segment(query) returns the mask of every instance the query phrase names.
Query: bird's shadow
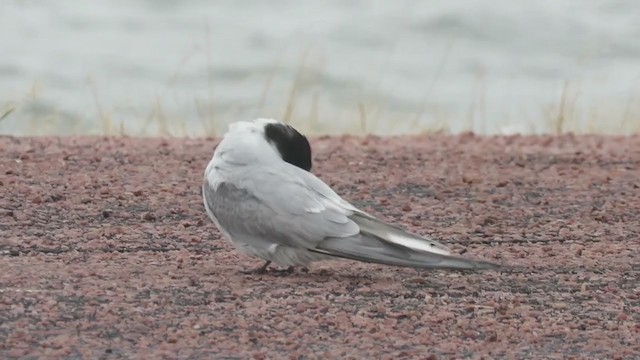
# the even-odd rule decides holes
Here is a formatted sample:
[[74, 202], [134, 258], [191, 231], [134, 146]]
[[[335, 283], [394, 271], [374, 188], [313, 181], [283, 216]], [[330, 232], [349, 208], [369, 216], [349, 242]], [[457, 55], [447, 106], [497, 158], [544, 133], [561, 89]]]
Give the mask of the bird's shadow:
[[406, 272], [406, 276], [414, 276], [427, 277], [435, 272], [445, 271], [450, 274], [469, 275], [480, 274], [485, 271], [496, 272], [508, 274], [515, 272], [521, 272], [520, 267], [510, 266], [505, 266], [498, 269], [486, 270], [475, 270], [453, 269], [446, 270], [432, 269], [418, 269], [395, 267], [391, 267], [396, 270], [391, 272], [354, 270], [350, 268], [339, 267], [334, 269], [325, 267], [318, 269], [299, 268], [291, 269], [268, 268], [264, 272], [254, 273], [248, 271], [236, 269], [235, 274], [247, 279], [255, 278], [257, 280], [261, 280], [269, 278], [282, 278], [304, 280], [304, 279], [323, 280], [347, 280], [351, 281], [356, 280], [383, 280], [400, 272]]

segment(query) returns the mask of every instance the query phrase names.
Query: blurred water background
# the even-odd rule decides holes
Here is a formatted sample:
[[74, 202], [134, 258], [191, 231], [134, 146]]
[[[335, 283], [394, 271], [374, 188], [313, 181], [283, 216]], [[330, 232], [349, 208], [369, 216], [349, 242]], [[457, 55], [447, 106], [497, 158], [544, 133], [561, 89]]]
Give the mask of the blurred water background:
[[0, 9], [0, 133], [18, 135], [73, 134], [118, 134], [140, 136], [200, 136], [220, 134], [230, 121], [261, 116], [283, 118], [309, 132], [320, 134], [351, 133], [401, 134], [440, 131], [456, 133], [466, 131], [488, 134], [584, 132], [614, 134], [638, 133], [640, 123], [640, 0], [490, 0], [414, 0], [235, 1], [105, 0], [1, 0]]

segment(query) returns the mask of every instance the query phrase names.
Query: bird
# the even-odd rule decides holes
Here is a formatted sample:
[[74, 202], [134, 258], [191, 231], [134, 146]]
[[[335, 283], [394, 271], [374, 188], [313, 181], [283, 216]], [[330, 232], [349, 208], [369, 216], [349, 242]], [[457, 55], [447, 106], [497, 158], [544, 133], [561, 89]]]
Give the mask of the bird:
[[248, 273], [265, 273], [272, 262], [292, 273], [296, 265], [306, 270], [311, 263], [331, 259], [346, 259], [370, 263], [420, 269], [476, 270], [499, 269], [500, 264], [453, 254], [449, 248], [436, 241], [410, 232], [399, 226], [381, 220], [357, 208], [340, 196], [312, 172], [312, 152], [308, 139], [291, 125], [271, 118], [258, 118], [251, 120], [242, 120], [231, 123], [223, 137], [214, 150], [213, 155], [204, 172], [202, 195], [206, 213], [226, 239], [232, 243], [239, 252], [265, 261], [261, 267], [241, 272]]

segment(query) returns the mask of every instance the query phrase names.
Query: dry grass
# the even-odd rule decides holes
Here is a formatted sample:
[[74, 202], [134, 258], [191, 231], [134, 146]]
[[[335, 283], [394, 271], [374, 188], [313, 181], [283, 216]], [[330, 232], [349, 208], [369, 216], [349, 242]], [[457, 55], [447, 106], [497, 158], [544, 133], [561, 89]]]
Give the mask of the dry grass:
[[[640, 134], [640, 108], [637, 97], [631, 97], [621, 111], [596, 107], [584, 108], [578, 106], [579, 93], [573, 92], [568, 81], [556, 103], [543, 106], [542, 117], [516, 123], [502, 117], [492, 124], [484, 112], [484, 97], [479, 95], [472, 101], [466, 116], [462, 118], [452, 118], [436, 109], [421, 109], [419, 113], [402, 114], [385, 112], [383, 106], [358, 101], [352, 109], [335, 109], [331, 111], [320, 106], [320, 92], [313, 92], [307, 104], [296, 96], [298, 87], [292, 86], [289, 98], [280, 116], [274, 111], [254, 115], [259, 116], [280, 118], [308, 134], [321, 135], [353, 134], [357, 135], [374, 134], [398, 134], [451, 133], [463, 131], [504, 134], [529, 133], [537, 121], [544, 124], [542, 132], [552, 134], [575, 133], [621, 134], [625, 135]], [[136, 125], [114, 120], [102, 106], [98, 93], [94, 91], [97, 119], [92, 124], [78, 119], [64, 120], [64, 116], [56, 113], [31, 118], [21, 132], [27, 135], [52, 135], [81, 134], [115, 136], [162, 137], [214, 137], [223, 133], [237, 110], [232, 108], [214, 119], [209, 111], [202, 110], [206, 105], [195, 99], [194, 104], [199, 117], [200, 123], [188, 122], [186, 118], [167, 114], [159, 97], [155, 99], [146, 117]], [[0, 133], [5, 132], [2, 126], [20, 111], [21, 104], [10, 103], [0, 110]], [[457, 123], [462, 125], [452, 129]]]
[[14, 111], [15, 111], [15, 107], [10, 105], [8, 105], [6, 109], [4, 111], [0, 117], [0, 121], [2, 121], [4, 119]]
[[[427, 83], [423, 100], [414, 111], [392, 109], [382, 101], [373, 101], [364, 90], [352, 97], [353, 105], [338, 105], [327, 99], [321, 87], [309, 79], [317, 80], [321, 71], [310, 66], [306, 60], [317, 56], [308, 56], [309, 48], [301, 54], [296, 70], [285, 94], [273, 90], [274, 82], [283, 80], [275, 72], [280, 68], [285, 46], [274, 62], [271, 74], [266, 78], [263, 89], [251, 111], [238, 107], [221, 108], [215, 105], [214, 76], [211, 66], [207, 68], [207, 85], [206, 98], [193, 98], [194, 119], [189, 120], [188, 115], [172, 113], [166, 110], [165, 96], [172, 88], [186, 63], [199, 52], [204, 52], [207, 63], [211, 64], [210, 30], [207, 25], [205, 45], [192, 51], [181, 59], [159, 95], [152, 100], [148, 111], [135, 123], [114, 118], [112, 109], [106, 109], [101, 100], [98, 84], [89, 76], [87, 80], [94, 103], [95, 117], [85, 119], [69, 118], [63, 114], [54, 113], [29, 117], [20, 111], [38, 99], [38, 92], [35, 86], [21, 100], [9, 102], [0, 109], [0, 133], [7, 133], [6, 126], [17, 113], [20, 118], [19, 132], [28, 135], [48, 135], [82, 134], [116, 136], [169, 137], [213, 137], [225, 132], [228, 123], [238, 118], [273, 117], [294, 125], [304, 132], [312, 135], [331, 134], [386, 134], [449, 133], [467, 131], [483, 134], [504, 134], [540, 132], [555, 134], [567, 133], [640, 134], [640, 90], [630, 94], [624, 104], [593, 103], [583, 97], [584, 82], [566, 79], [557, 98], [549, 104], [540, 104], [540, 115], [512, 114], [488, 117], [487, 110], [487, 73], [479, 71], [475, 80], [474, 90], [466, 114], [453, 115], [440, 108], [426, 105], [436, 89], [450, 54], [451, 43], [445, 50], [431, 82]], [[378, 87], [382, 73], [372, 80], [371, 87]], [[279, 106], [271, 97], [280, 94], [283, 101]], [[314, 72], [317, 77], [310, 76], [308, 72]]]

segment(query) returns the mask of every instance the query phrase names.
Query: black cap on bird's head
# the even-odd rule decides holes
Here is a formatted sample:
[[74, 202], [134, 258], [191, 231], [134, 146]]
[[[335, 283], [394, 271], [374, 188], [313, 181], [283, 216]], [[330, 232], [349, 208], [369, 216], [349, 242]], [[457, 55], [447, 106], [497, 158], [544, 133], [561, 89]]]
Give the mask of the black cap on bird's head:
[[307, 138], [290, 125], [275, 121], [265, 123], [264, 128], [264, 133], [265, 139], [275, 147], [280, 154], [283, 160], [306, 171], [310, 171], [312, 167], [312, 159], [311, 148]]

